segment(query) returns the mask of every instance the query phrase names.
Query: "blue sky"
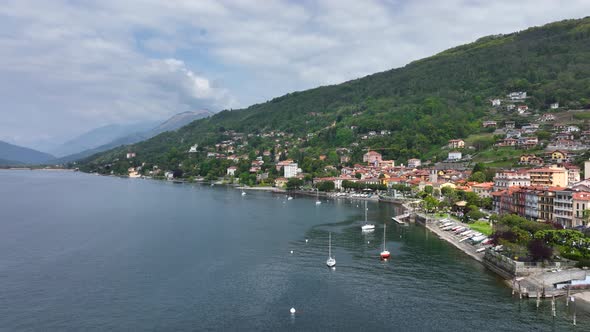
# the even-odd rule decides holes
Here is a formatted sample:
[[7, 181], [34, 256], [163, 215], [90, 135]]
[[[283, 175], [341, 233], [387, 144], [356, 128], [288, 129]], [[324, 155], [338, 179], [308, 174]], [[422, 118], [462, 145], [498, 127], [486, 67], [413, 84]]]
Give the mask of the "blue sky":
[[266, 1], [154, 0], [49, 1], [4, 0], [0, 12], [0, 95], [1, 101], [0, 140], [38, 148], [67, 139], [93, 128], [112, 123], [126, 123], [165, 118], [180, 112], [205, 108], [213, 111], [244, 107], [296, 90], [337, 83], [396, 67], [489, 34], [507, 33], [567, 18], [579, 18], [590, 14], [590, 0], [559, 1], [549, 0], [524, 1], [428, 0], [403, 1], [399, 0]]

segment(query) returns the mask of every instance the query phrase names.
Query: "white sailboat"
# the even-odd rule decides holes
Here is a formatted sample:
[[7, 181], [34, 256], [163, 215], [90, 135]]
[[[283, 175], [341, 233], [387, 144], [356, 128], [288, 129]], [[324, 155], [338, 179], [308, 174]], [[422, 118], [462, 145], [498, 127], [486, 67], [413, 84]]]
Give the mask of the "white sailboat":
[[329, 257], [326, 262], [327, 266], [331, 268], [335, 266], [336, 264], [336, 260], [332, 257], [331, 250], [331, 233], [329, 233]]
[[315, 204], [317, 205], [321, 205], [321, 201], [319, 199], [319, 189], [316, 188], [316, 200]]
[[364, 206], [365, 212], [365, 223], [361, 228], [363, 232], [370, 232], [374, 230], [375, 229], [375, 225], [367, 223], [367, 216], [368, 210], [367, 205], [367, 201], [365, 201], [365, 208]]
[[380, 254], [381, 259], [387, 259], [390, 257], [390, 253], [386, 248], [386, 224], [384, 224], [383, 246], [383, 250]]

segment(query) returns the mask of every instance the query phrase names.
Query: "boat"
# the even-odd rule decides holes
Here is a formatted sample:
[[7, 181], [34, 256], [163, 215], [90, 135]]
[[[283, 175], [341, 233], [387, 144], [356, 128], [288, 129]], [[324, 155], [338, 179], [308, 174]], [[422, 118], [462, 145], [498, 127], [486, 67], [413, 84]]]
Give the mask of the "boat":
[[321, 201], [319, 199], [319, 189], [316, 188], [316, 200], [315, 204], [317, 205], [321, 205]]
[[241, 194], [243, 196], [247, 195], [246, 194], [246, 192], [242, 191]]
[[287, 200], [291, 200], [294, 198], [292, 196], [288, 196]]
[[335, 267], [336, 263], [336, 262], [335, 258], [332, 257], [331, 252], [331, 233], [329, 233], [329, 257], [326, 262], [326, 265], [331, 268]]
[[381, 259], [383, 259], [384, 260], [389, 258], [390, 257], [390, 253], [386, 248], [386, 224], [384, 224], [383, 241], [383, 250], [380, 254]]
[[367, 223], [367, 216], [368, 210], [367, 205], [367, 201], [365, 201], [365, 223], [361, 228], [363, 232], [370, 232], [374, 230], [375, 229], [375, 225]]

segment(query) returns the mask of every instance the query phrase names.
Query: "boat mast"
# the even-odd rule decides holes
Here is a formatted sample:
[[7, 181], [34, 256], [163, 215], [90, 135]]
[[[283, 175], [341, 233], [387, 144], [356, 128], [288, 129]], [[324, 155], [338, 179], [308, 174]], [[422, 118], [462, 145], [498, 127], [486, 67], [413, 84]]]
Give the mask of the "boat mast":
[[384, 224], [384, 234], [383, 247], [383, 251], [387, 250], [386, 249], [385, 245], [386, 237], [386, 224]]
[[329, 234], [329, 258], [331, 258], [331, 231]]

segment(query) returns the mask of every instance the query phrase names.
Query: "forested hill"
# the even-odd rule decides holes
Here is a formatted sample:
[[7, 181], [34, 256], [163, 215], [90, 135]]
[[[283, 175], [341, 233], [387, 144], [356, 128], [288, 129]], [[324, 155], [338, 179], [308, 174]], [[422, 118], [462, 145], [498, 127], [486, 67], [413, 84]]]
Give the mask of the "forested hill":
[[[580, 108], [588, 105], [590, 96], [590, 18], [562, 21], [510, 34], [484, 37], [472, 43], [450, 49], [428, 58], [413, 62], [403, 67], [375, 74], [341, 84], [292, 93], [240, 110], [226, 110], [206, 119], [196, 121], [176, 132], [166, 133], [129, 147], [120, 148], [96, 155], [84, 161], [86, 165], [94, 166], [122, 157], [127, 150], [132, 150], [145, 161], [170, 167], [181, 158], [170, 151], [187, 151], [191, 145], [198, 143], [202, 152], [223, 138], [222, 133], [231, 130], [241, 133], [264, 133], [272, 130], [292, 134], [293, 139], [303, 138], [296, 150], [306, 149], [309, 155], [332, 152], [335, 148], [343, 147], [360, 150], [363, 146], [386, 147], [384, 157], [399, 160], [415, 157], [428, 157], [449, 139], [465, 137], [480, 130], [481, 120], [490, 116], [489, 98], [504, 98], [510, 91], [525, 91], [529, 94], [525, 102], [531, 109], [546, 110], [551, 102], [559, 102], [564, 108]], [[377, 136], [363, 142], [359, 137], [371, 131], [390, 131], [387, 135]], [[251, 140], [250, 148], [273, 148], [272, 142]]]

